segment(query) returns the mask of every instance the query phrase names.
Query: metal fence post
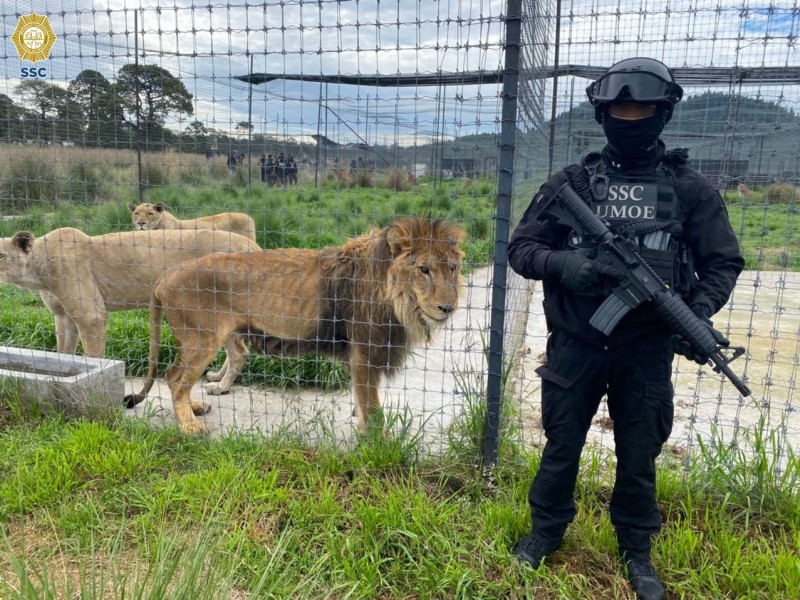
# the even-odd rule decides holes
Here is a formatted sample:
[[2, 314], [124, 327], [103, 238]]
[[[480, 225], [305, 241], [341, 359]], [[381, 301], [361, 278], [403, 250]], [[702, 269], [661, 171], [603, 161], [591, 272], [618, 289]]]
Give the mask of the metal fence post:
[[484, 474], [497, 463], [502, 406], [503, 352], [507, 274], [507, 249], [510, 229], [517, 105], [522, 16], [521, 0], [509, 0], [507, 4], [505, 43], [505, 62], [503, 76], [500, 143], [498, 171], [498, 195], [496, 215], [495, 250], [488, 358], [487, 395], [487, 409], [483, 443], [483, 460]]

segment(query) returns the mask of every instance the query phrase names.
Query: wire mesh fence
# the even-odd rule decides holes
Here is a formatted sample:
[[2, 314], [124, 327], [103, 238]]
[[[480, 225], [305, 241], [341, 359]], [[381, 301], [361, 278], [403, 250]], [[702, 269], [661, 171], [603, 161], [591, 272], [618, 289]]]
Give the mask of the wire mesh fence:
[[[800, 97], [800, 73], [796, 62], [797, 6], [790, 2], [760, 6], [721, 2], [690, 2], [674, 5], [621, 2], [525, 2], [530, 21], [524, 46], [518, 126], [514, 215], [519, 218], [533, 192], [554, 171], [604, 147], [605, 139], [584, 91], [610, 65], [627, 57], [648, 56], [669, 64], [685, 92], [662, 136], [667, 148], [684, 147], [689, 149], [689, 165], [708, 177], [723, 196], [747, 264], [727, 305], [714, 318], [714, 323], [747, 352], [730, 366], [748, 379], [754, 395], [744, 399], [730, 383], [711, 370], [679, 358], [673, 363], [676, 419], [670, 443], [678, 456], [688, 456], [702, 439], [706, 443], [729, 442], [755, 431], [760, 421], [776, 434], [773, 448], [779, 457], [797, 445], [800, 429], [795, 396], [798, 355], [798, 271], [800, 252], [796, 229], [800, 173], [797, 108]], [[526, 399], [538, 395], [538, 379], [530, 374], [543, 358], [545, 337], [540, 290], [533, 286], [531, 303], [518, 302], [509, 306], [509, 318], [524, 321], [528, 333], [518, 351], [514, 394], [520, 398], [522, 429], [536, 442], [539, 407]], [[607, 447], [614, 445], [609, 413], [602, 404], [589, 435]], [[528, 283], [515, 278], [514, 286]]]
[[[211, 431], [257, 428], [267, 433], [286, 428], [312, 438], [332, 433], [338, 440], [351, 441], [358, 423], [358, 386], [379, 387], [382, 404], [423, 434], [427, 449], [443, 448], [453, 419], [464, 410], [464, 398], [485, 370], [483, 351], [489, 289], [487, 276], [493, 246], [500, 105], [499, 88], [504, 23], [502, 4], [288, 2], [255, 4], [138, 3], [32, 3], [24, 16], [4, 6], [4, 83], [0, 118], [3, 236], [10, 257], [37, 262], [37, 282], [6, 274], [2, 339], [7, 346], [99, 354], [125, 362], [130, 405], [148, 370], [148, 293], [165, 267], [215, 251], [249, 251], [251, 242], [225, 235], [209, 240], [197, 228], [224, 228], [249, 237], [269, 254], [277, 280], [258, 265], [248, 276], [254, 288], [238, 288], [251, 310], [276, 311], [274, 321], [286, 320], [282, 342], [256, 324], [242, 325], [251, 349], [268, 347], [272, 356], [251, 354], [232, 386], [228, 380], [198, 382], [193, 396], [212, 405], [202, 420]], [[324, 271], [358, 238], [368, 254], [385, 252], [397, 231], [409, 236], [417, 262], [435, 249], [439, 233], [422, 229], [410, 217], [429, 223], [437, 219], [466, 231], [464, 240], [428, 257], [414, 272], [392, 273], [395, 287], [388, 289], [387, 273]], [[155, 386], [132, 411], [166, 423], [175, 419], [163, 370], [189, 342], [179, 338], [168, 313]], [[40, 50], [45, 16], [56, 38], [48, 57], [34, 63], [19, 58], [16, 42]], [[450, 291], [458, 252], [463, 252], [464, 287], [454, 314], [438, 295]], [[290, 333], [293, 311], [319, 309], [321, 317], [313, 330]], [[351, 294], [361, 294], [362, 313], [356, 332], [345, 323]], [[348, 343], [367, 357], [358, 364], [374, 368], [365, 384], [357, 366], [347, 369]], [[408, 356], [382, 356], [387, 339], [399, 349], [409, 342]], [[208, 366], [213, 372], [237, 351], [232, 343]], [[380, 330], [372, 322], [385, 307], [398, 307]], [[219, 335], [221, 318], [209, 316], [202, 326]], [[333, 291], [310, 282], [332, 278], [340, 282]], [[85, 339], [85, 329], [104, 329], [106, 338]], [[78, 281], [88, 280], [100, 289], [96, 299]], [[398, 241], [390, 257], [409, 259]], [[178, 237], [153, 229], [183, 227]], [[222, 347], [224, 340], [209, 337], [200, 343]], [[223, 213], [215, 222], [193, 220]], [[47, 69], [35, 78], [28, 67]], [[165, 303], [181, 296], [172, 288]], [[394, 264], [376, 254], [375, 264]], [[432, 293], [418, 280], [428, 276]], [[445, 237], [458, 241], [455, 228]]]
[[[421, 431], [426, 448], [435, 452], [449, 444], [464, 413], [485, 411], [485, 397], [502, 393], [513, 438], [526, 444], [540, 442], [537, 368], [546, 339], [540, 289], [507, 270], [502, 256], [506, 235], [546, 176], [604, 143], [583, 89], [611, 63], [629, 56], [652, 56], [668, 63], [687, 92], [663, 136], [668, 147], [689, 147], [691, 164], [720, 187], [748, 263], [730, 303], [714, 320], [748, 354], [734, 364], [755, 391], [751, 401], [710, 371], [675, 361], [677, 419], [672, 441], [679, 452], [689, 451], [717, 425], [731, 435], [764, 417], [792, 441], [800, 435], [793, 396], [798, 362], [798, 248], [795, 224], [800, 166], [797, 107], [800, 75], [794, 61], [799, 16], [792, 2], [774, 2], [765, 8], [695, 1], [678, 6], [624, 2], [306, 2], [197, 4], [127, 1], [110, 4], [65, 1], [2, 9], [4, 72], [0, 85], [0, 225], [8, 267], [0, 294], [3, 345], [35, 350], [88, 350], [126, 363], [125, 394], [139, 392], [148, 368], [150, 290], [164, 268], [214, 249], [240, 252], [253, 249], [249, 241], [227, 236], [202, 242], [144, 231], [160, 220], [196, 233], [209, 223], [188, 221], [221, 213], [237, 213], [211, 225], [237, 230], [271, 253], [274, 271], [284, 275], [266, 285], [289, 311], [307, 300], [299, 289], [315, 278], [313, 267], [295, 265], [308, 252], [343, 246], [362, 235], [364, 244], [381, 239], [404, 217], [439, 218], [466, 231], [459, 305], [427, 343], [416, 344], [392, 377], [380, 379], [381, 402]], [[228, 393], [215, 381], [199, 381], [192, 393], [212, 406], [202, 420], [213, 431], [256, 428], [268, 433], [286, 427], [312, 438], [332, 432], [339, 440], [353, 441], [356, 403], [345, 361], [319, 357], [319, 330], [315, 348], [276, 344], [253, 326], [251, 348], [268, 347], [276, 357], [251, 354]], [[158, 360], [156, 385], [132, 411], [160, 422], [174, 422], [164, 369], [176, 356], [175, 322], [168, 322]], [[96, 306], [86, 294], [85, 278], [102, 277], [101, 295], [140, 282], [137, 299]], [[96, 273], [84, 270], [101, 262], [89, 249], [124, 244], [123, 233], [139, 251]], [[509, 64], [508, 25], [521, 17], [520, 64]], [[34, 258], [43, 255], [37, 276], [10, 275], [12, 260]], [[76, 339], [73, 310], [95, 331], [104, 324], [105, 340]], [[610, 442], [607, 414], [601, 409], [592, 432], [602, 445]], [[375, 305], [386, 300], [380, 277], [366, 286]], [[232, 342], [209, 365], [215, 371], [236, 348]], [[510, 72], [519, 78], [518, 95], [504, 90]], [[244, 288], [266, 310], [263, 288]], [[332, 325], [328, 340], [334, 348], [343, 334]], [[509, 123], [504, 110], [513, 99], [517, 121]], [[502, 374], [491, 366], [492, 354], [502, 357]], [[512, 203], [508, 216], [502, 213], [504, 193]], [[55, 36], [46, 58], [37, 58], [51, 39]], [[492, 376], [505, 387], [492, 391]], [[504, 150], [514, 165], [503, 167]]]

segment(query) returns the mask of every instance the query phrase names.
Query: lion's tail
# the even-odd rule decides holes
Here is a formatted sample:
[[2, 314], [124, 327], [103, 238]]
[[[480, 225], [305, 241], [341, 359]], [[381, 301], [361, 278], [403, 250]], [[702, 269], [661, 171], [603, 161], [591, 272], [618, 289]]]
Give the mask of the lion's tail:
[[125, 396], [123, 402], [127, 408], [132, 408], [144, 400], [154, 384], [157, 373], [158, 361], [160, 349], [163, 306], [161, 301], [158, 297], [156, 291], [159, 287], [156, 286], [151, 296], [151, 304], [149, 315], [150, 338], [148, 364], [148, 371], [146, 379], [142, 389], [138, 394], [129, 394]]

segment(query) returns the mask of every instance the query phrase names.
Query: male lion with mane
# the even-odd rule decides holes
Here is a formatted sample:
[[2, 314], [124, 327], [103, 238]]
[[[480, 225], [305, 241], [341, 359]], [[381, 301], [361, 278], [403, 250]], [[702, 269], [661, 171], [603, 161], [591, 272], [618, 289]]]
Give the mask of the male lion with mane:
[[155, 380], [161, 335], [161, 317], [164, 312], [179, 352], [165, 374], [180, 428], [188, 433], [207, 430], [194, 415], [207, 413], [209, 405], [191, 399], [191, 390], [222, 345], [228, 353], [221, 371], [209, 377], [220, 382], [210, 385], [212, 393], [225, 393], [241, 371], [248, 354], [246, 342], [270, 355], [324, 354], [344, 359], [353, 382], [359, 431], [367, 432], [369, 419], [381, 409], [378, 390], [382, 377], [403, 366], [410, 348], [430, 341], [435, 330], [446, 322], [458, 305], [463, 253], [459, 245], [466, 235], [462, 228], [445, 222], [418, 218], [403, 218], [386, 227], [320, 251], [304, 249], [274, 249], [255, 254], [215, 254], [189, 261], [164, 273], [154, 288], [150, 318], [149, 372], [141, 393], [125, 397], [128, 405], [142, 402]]
[[228, 212], [192, 219], [180, 220], [166, 210], [165, 206], [161, 203], [154, 204], [144, 203], [137, 205], [129, 202], [128, 207], [132, 214], [132, 220], [135, 231], [144, 230], [207, 229], [228, 231], [242, 235], [256, 242], [256, 231], [255, 222], [251, 216], [241, 212]]

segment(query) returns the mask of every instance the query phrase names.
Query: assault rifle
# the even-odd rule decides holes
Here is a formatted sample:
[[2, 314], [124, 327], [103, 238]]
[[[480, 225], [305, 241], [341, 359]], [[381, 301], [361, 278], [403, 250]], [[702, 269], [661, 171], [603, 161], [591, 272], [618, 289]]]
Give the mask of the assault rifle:
[[[727, 347], [718, 343], [706, 325], [667, 284], [662, 281], [651, 267], [640, 255], [635, 242], [612, 231], [609, 225], [593, 212], [587, 204], [572, 188], [569, 183], [565, 183], [550, 199], [538, 198], [534, 215], [536, 219], [553, 218], [559, 223], [571, 227], [577, 234], [597, 242], [595, 260], [623, 272], [624, 276], [590, 319], [590, 325], [608, 336], [622, 318], [631, 310], [648, 301], [653, 302], [657, 314], [672, 332], [681, 336], [695, 348], [707, 354], [715, 372], [724, 374], [744, 397], [751, 395], [751, 389], [727, 366], [746, 351], [743, 347]], [[730, 356], [725, 355], [724, 350], [733, 351]]]

